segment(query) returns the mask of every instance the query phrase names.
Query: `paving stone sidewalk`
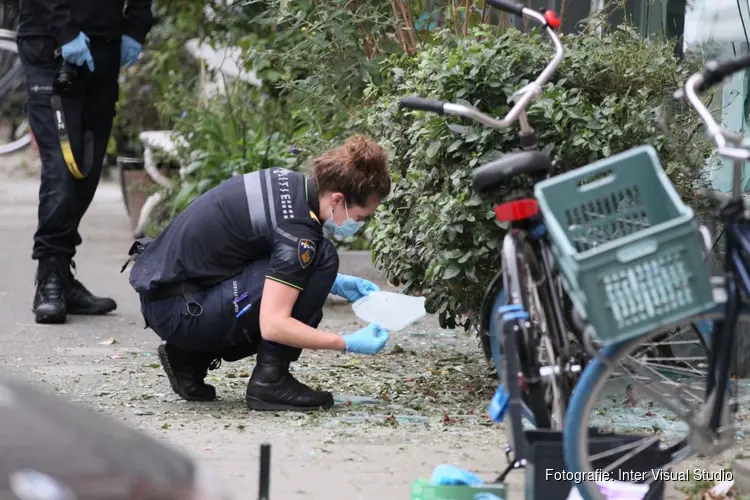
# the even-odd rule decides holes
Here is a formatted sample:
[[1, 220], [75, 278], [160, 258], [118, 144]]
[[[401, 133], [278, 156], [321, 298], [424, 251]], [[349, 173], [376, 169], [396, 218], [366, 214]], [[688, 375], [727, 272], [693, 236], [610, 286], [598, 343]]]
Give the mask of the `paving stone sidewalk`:
[[[256, 497], [259, 444], [272, 443], [272, 499], [365, 499], [408, 498], [411, 480], [429, 476], [436, 464], [450, 463], [472, 469], [490, 480], [506, 465], [502, 451], [506, 431], [488, 421], [485, 411], [496, 382], [488, 376], [474, 337], [460, 332], [440, 330], [432, 316], [393, 337], [386, 352], [371, 358], [325, 353], [306, 352], [294, 369], [303, 381], [333, 390], [340, 401], [333, 411], [319, 414], [249, 414], [244, 407], [244, 388], [254, 361], [227, 364], [210, 375], [222, 399], [206, 404], [185, 403], [173, 395], [155, 356], [158, 338], [143, 327], [137, 297], [119, 271], [131, 241], [119, 186], [104, 181], [81, 227], [84, 242], [76, 259], [80, 279], [94, 292], [114, 296], [119, 306], [115, 314], [102, 318], [72, 317], [67, 325], [36, 326], [31, 312], [34, 266], [30, 256], [36, 213], [37, 180], [13, 176], [0, 182], [0, 317], [4, 330], [0, 337], [0, 368], [131, 425], [213, 464], [239, 500]], [[359, 326], [349, 307], [338, 302], [328, 305], [323, 327], [341, 333]], [[523, 473], [517, 472], [510, 476], [511, 497], [522, 498]], [[685, 498], [671, 484], [667, 498]]]

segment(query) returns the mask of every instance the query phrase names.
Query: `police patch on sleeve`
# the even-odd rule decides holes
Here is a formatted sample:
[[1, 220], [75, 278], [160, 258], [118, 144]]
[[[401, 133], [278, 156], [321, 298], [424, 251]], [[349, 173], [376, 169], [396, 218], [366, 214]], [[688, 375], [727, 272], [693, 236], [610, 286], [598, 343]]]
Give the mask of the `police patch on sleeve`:
[[316, 250], [316, 244], [310, 240], [304, 239], [298, 239], [298, 259], [303, 269], [307, 268], [312, 262], [314, 258]]

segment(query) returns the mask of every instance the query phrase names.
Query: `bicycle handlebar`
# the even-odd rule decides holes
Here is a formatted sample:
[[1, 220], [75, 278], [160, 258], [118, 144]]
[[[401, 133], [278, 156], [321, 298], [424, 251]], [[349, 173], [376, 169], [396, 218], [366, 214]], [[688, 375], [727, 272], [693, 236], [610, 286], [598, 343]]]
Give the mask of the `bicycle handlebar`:
[[[693, 74], [685, 84], [684, 95], [690, 104], [697, 112], [705, 125], [707, 134], [716, 145], [718, 154], [736, 160], [750, 160], [750, 151], [740, 147], [734, 147], [741, 143], [743, 137], [726, 130], [720, 126], [713, 117], [711, 113], [699, 98], [699, 94], [720, 83], [733, 74], [744, 69], [750, 68], [750, 54], [719, 63], [715, 61], [707, 62], [703, 71]], [[682, 91], [678, 91], [675, 96], [679, 98], [683, 96]]]
[[750, 67], [750, 54], [746, 54], [735, 59], [721, 62], [711, 60], [706, 63], [703, 73], [703, 81], [697, 91], [704, 92], [713, 86], [721, 82], [726, 78], [734, 73]]
[[513, 124], [525, 110], [532, 100], [540, 94], [544, 85], [550, 80], [564, 58], [564, 49], [560, 40], [555, 32], [561, 23], [552, 11], [538, 12], [524, 6], [512, 0], [488, 0], [488, 3], [494, 7], [532, 20], [544, 27], [547, 34], [555, 46], [555, 55], [536, 80], [515, 93], [514, 97], [521, 96], [504, 118], [500, 120], [483, 113], [472, 107], [454, 103], [427, 99], [415, 96], [401, 98], [399, 104], [403, 108], [446, 114], [457, 115], [472, 119], [489, 127], [497, 129], [504, 129]]
[[444, 114], [444, 108], [445, 102], [441, 101], [433, 100], [416, 96], [408, 96], [400, 99], [400, 106], [410, 109], [432, 112], [438, 114]]
[[512, 0], [488, 0], [487, 4], [488, 3], [492, 6], [498, 9], [520, 16], [524, 15], [523, 14], [524, 5], [516, 2]]

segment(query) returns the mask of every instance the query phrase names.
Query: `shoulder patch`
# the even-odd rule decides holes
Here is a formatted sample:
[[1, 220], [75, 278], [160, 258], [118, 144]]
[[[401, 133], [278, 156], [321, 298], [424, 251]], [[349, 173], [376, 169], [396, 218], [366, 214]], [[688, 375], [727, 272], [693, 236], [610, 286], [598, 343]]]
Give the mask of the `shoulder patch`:
[[307, 268], [312, 262], [314, 258], [316, 250], [316, 246], [314, 242], [310, 240], [306, 239], [299, 239], [297, 247], [298, 247], [298, 259], [303, 269]]

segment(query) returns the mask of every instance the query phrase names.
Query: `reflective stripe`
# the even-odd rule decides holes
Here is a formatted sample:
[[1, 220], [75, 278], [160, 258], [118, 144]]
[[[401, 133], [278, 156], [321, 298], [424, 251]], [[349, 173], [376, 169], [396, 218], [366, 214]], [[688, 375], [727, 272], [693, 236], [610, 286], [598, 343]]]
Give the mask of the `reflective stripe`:
[[276, 199], [273, 192], [272, 185], [271, 176], [269, 172], [266, 172], [266, 176], [267, 200], [270, 216], [271, 227], [275, 228], [277, 226], [276, 217]]
[[288, 240], [291, 244], [296, 245], [298, 240], [298, 238], [296, 238], [287, 232], [283, 230], [276, 226], [275, 231], [277, 233], [284, 238]]
[[264, 208], [265, 202], [262, 191], [261, 186], [260, 172], [253, 172], [244, 175], [244, 180], [245, 190], [249, 213], [254, 234], [258, 236], [266, 233], [268, 229], [268, 225]]
[[296, 289], [301, 291], [303, 288], [293, 284], [277, 278], [267, 275], [266, 274], [266, 279], [269, 279], [278, 282]]

